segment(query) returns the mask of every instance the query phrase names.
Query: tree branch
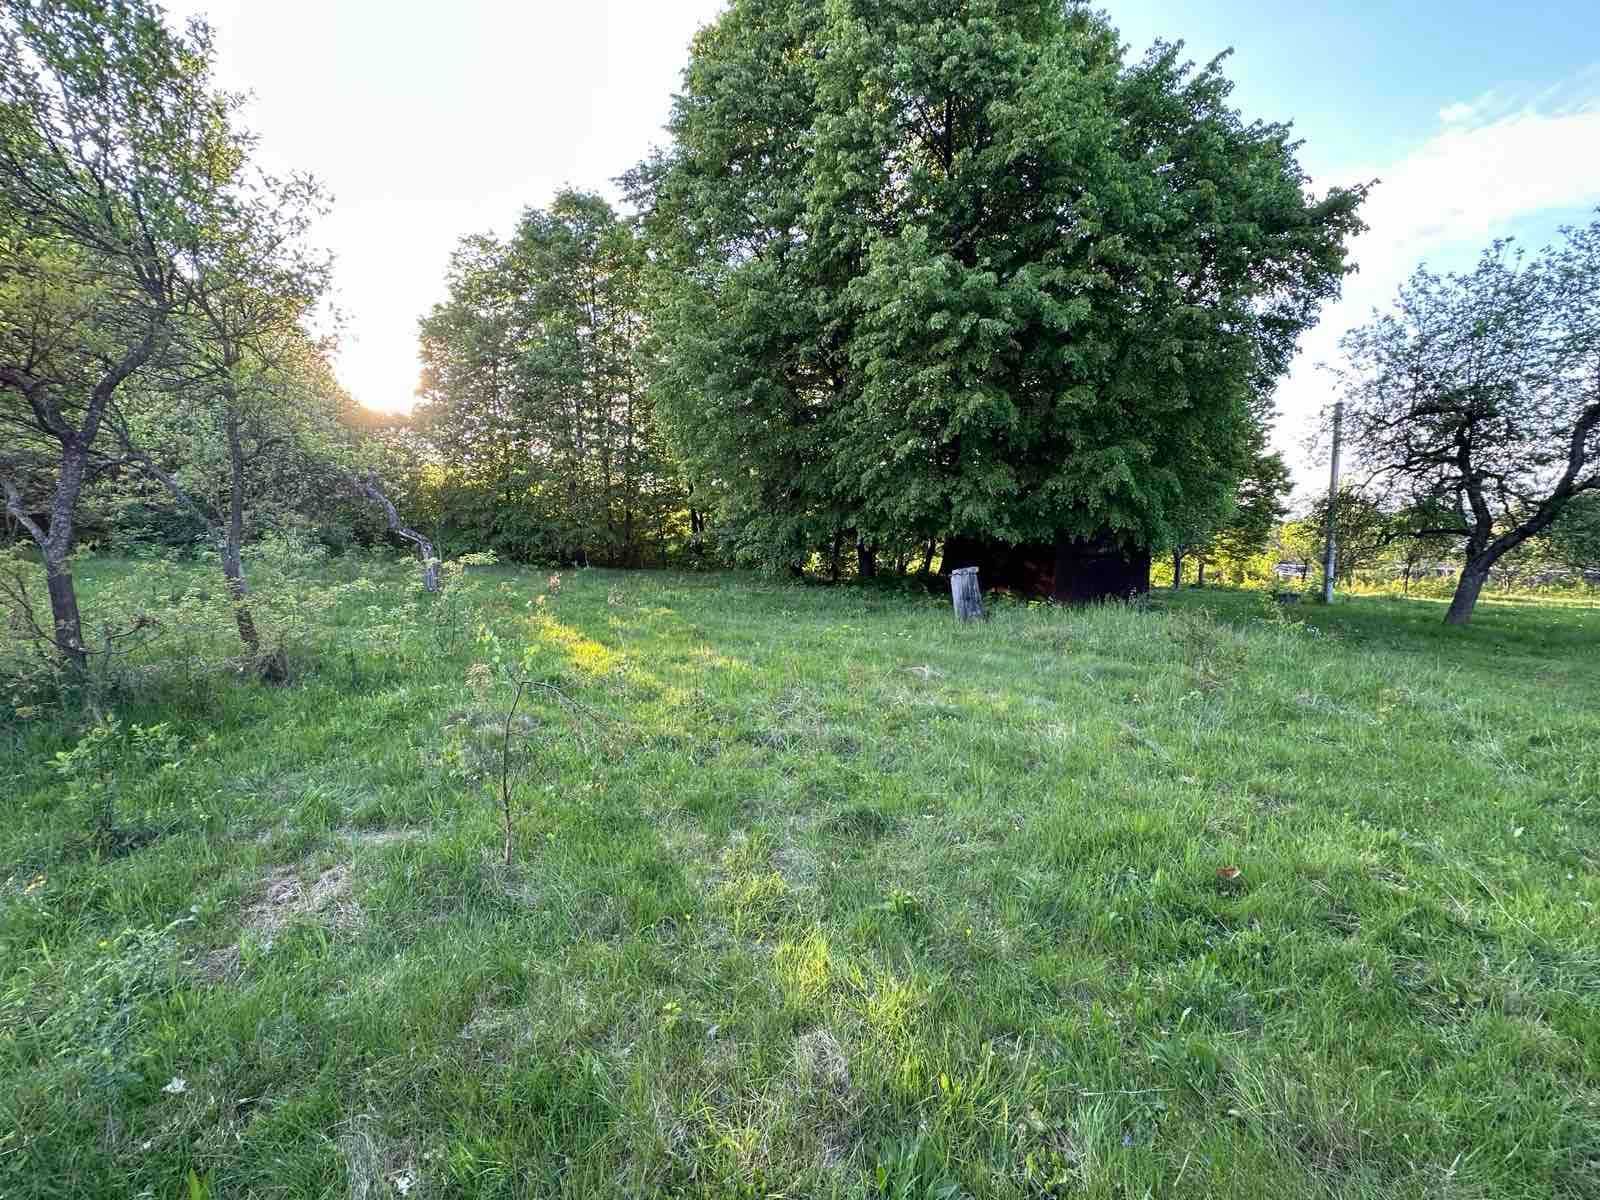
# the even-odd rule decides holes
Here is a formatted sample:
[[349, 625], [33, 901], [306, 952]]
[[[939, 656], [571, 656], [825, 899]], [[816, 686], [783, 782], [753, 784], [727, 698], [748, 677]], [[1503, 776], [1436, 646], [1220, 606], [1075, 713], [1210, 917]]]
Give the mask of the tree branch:
[[13, 479], [7, 474], [0, 474], [0, 487], [5, 495], [7, 512], [25, 528], [41, 548], [45, 546], [48, 539], [45, 532], [22, 507], [21, 495]]

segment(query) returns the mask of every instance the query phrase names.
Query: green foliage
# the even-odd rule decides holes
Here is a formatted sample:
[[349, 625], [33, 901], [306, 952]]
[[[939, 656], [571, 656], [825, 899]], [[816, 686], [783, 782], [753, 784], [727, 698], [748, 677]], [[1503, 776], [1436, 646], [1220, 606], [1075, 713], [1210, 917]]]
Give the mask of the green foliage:
[[[1342, 487], [1335, 503], [1336, 574], [1339, 580], [1349, 582], [1360, 572], [1375, 566], [1402, 531], [1391, 511], [1366, 492], [1348, 485]], [[1327, 529], [1328, 496], [1324, 493], [1318, 497], [1301, 523], [1302, 529], [1297, 532], [1297, 544], [1308, 552], [1319, 574], [1323, 563], [1322, 549]]]
[[[1527, 1198], [1593, 1193], [1600, 1008], [1596, 826], [1600, 609], [1589, 603], [1486, 601], [1471, 632], [1443, 626], [1438, 602], [1380, 598], [1282, 609], [1265, 597], [1190, 589], [1139, 608], [997, 604], [988, 623], [958, 626], [945, 599], [897, 588], [813, 588], [730, 574], [562, 572], [466, 566], [450, 587], [499, 638], [506, 658], [606, 715], [611, 745], [579, 745], [553, 695], [522, 706], [540, 757], [514, 793], [515, 865], [499, 862], [500, 814], [447, 754], [467, 716], [487, 717], [466, 673], [486, 653], [473, 639], [441, 651], [409, 563], [303, 559], [297, 590], [335, 590], [292, 687], [267, 688], [228, 669], [229, 637], [154, 643], [115, 719], [178, 737], [180, 766], [117, 769], [119, 819], [200, 796], [207, 814], [119, 856], [82, 854], [81, 819], [52, 763], [89, 732], [79, 712], [0, 713], [0, 767], [9, 806], [0, 844], [0, 1192], [29, 1196], [185, 1196], [191, 1171], [217, 1194], [319, 1197], [369, 1187], [432, 1195], [930, 1195], [1222, 1195], [1243, 1200], [1437, 1192]], [[87, 608], [155, 579], [148, 563], [79, 562]], [[206, 566], [169, 564], [172, 578], [211, 582]]]
[[[1178, 524], [1179, 533], [1172, 552], [1173, 573], [1170, 582], [1175, 586], [1181, 584], [1184, 560], [1194, 559], [1202, 577], [1207, 568], [1216, 567], [1223, 578], [1237, 585], [1265, 577], [1273, 565], [1265, 559], [1287, 510], [1286, 500], [1294, 485], [1282, 457], [1258, 444], [1249, 456], [1248, 464], [1231, 495], [1207, 500], [1207, 504], [1187, 512]], [[1226, 507], [1210, 507], [1220, 502]]]
[[1545, 533], [1544, 540], [1551, 556], [1572, 571], [1592, 576], [1600, 575], [1600, 493], [1577, 496]]
[[[497, 632], [488, 624], [480, 624], [477, 641], [484, 659], [468, 668], [467, 679], [481, 703], [488, 699], [490, 690], [497, 685], [509, 696], [503, 712], [494, 712], [494, 727], [499, 731], [497, 802], [502, 816], [503, 860], [507, 868], [513, 867], [515, 846], [513, 794], [531, 763], [531, 753], [537, 753], [537, 740], [532, 729], [516, 729], [522, 700], [554, 699], [569, 717], [593, 719], [595, 711], [574, 701], [563, 689], [540, 677], [542, 653], [538, 644], [525, 645], [519, 657], [508, 651]], [[541, 603], [550, 595], [559, 594], [560, 576], [550, 576], [549, 591], [538, 598]], [[579, 741], [584, 741], [582, 724], [573, 726]], [[469, 719], [465, 724], [469, 730], [477, 724]]]
[[415, 424], [438, 454], [439, 464], [424, 474], [424, 504], [432, 510], [444, 545], [491, 550], [511, 560], [635, 565], [662, 560], [680, 540], [685, 497], [657, 433], [644, 378], [649, 365], [642, 280], [645, 254], [634, 229], [595, 194], [565, 191], [545, 210], [529, 209], [505, 243], [483, 235], [464, 239], [451, 261], [448, 297], [420, 325], [424, 382]]
[[1200, 512], [1225, 515], [1296, 337], [1337, 288], [1361, 190], [1309, 197], [1285, 126], [1247, 122], [1226, 103], [1230, 87], [1216, 63], [1196, 71], [1168, 44], [1125, 63], [1114, 30], [1084, 7], [1044, 3], [951, 5], [923, 0], [836, 4], [738, 2], [697, 37], [671, 125], [673, 149], [632, 176], [633, 194], [648, 207], [660, 298], [658, 405], [696, 487], [717, 500], [722, 535], [736, 554], [774, 566], [804, 561], [844, 536], [882, 545], [960, 534], [1015, 542], [1103, 532], [1143, 545], [1171, 545]]
[[51, 631], [57, 654], [82, 675], [89, 659], [69, 563], [84, 488], [100, 484], [99, 514], [126, 547], [132, 540], [117, 520], [117, 509], [148, 510], [150, 495], [127, 476], [164, 488], [217, 548], [233, 599], [236, 627], [249, 655], [281, 675], [280, 655], [262, 650], [241, 565], [242, 544], [252, 532], [247, 489], [288, 508], [286, 479], [305, 484], [306, 427], [327, 415], [330, 388], [304, 385], [321, 370], [321, 384], [332, 376], [302, 326], [327, 286], [329, 263], [302, 244], [324, 201], [316, 183], [305, 176], [269, 177], [249, 163], [253, 140], [237, 123], [240, 98], [215, 87], [214, 46], [203, 20], [174, 31], [158, 3], [20, 2], [0, 10], [0, 303], [0, 482], [9, 515], [34, 538], [50, 579]]
[[[53, 765], [62, 783], [68, 805], [79, 812], [93, 848], [101, 854], [116, 853], [139, 838], [140, 830], [126, 828], [120, 814], [125, 805], [123, 792], [136, 785], [145, 793], [160, 792], [183, 765], [180, 742], [165, 723], [148, 726], [134, 724], [126, 728], [113, 717], [99, 718], [71, 749], [56, 752]], [[145, 811], [146, 820], [155, 814]]]
[[98, 941], [92, 955], [75, 960], [64, 974], [60, 1006], [46, 1016], [38, 1033], [59, 1043], [88, 1081], [115, 1094], [139, 1082], [145, 1054], [139, 1046], [150, 1034], [147, 1014], [151, 1002], [180, 983], [175, 932], [194, 923], [194, 915], [188, 914], [161, 927], [124, 928]]
[[1239, 481], [1232, 513], [1220, 527], [1211, 543], [1215, 552], [1237, 559], [1246, 559], [1259, 554], [1268, 547], [1279, 524], [1288, 511], [1286, 501], [1294, 486], [1288, 468], [1277, 452], [1257, 452], [1246, 474]]
[[[0, 554], [0, 703], [22, 718], [119, 709], [140, 694], [185, 695], [186, 702], [203, 708], [223, 675], [252, 669], [248, 658], [240, 654], [234, 599], [219, 576], [198, 571], [193, 561], [150, 550], [103, 575], [94, 593], [93, 619], [85, 623], [88, 663], [83, 671], [65, 669], [38, 624], [47, 621], [42, 569], [12, 548]], [[300, 536], [271, 536], [251, 545], [245, 553], [254, 583], [249, 605], [264, 649], [283, 660], [288, 678], [327, 669], [351, 648], [373, 649], [399, 644], [411, 655], [423, 640], [437, 653], [465, 644], [475, 623], [471, 584], [459, 584], [436, 596], [418, 593], [396, 606], [388, 603], [389, 589], [406, 567], [349, 557], [334, 571], [323, 547]], [[327, 616], [334, 608], [362, 602], [368, 625], [347, 631], [344, 646], [325, 639]], [[447, 564], [446, 574], [458, 580], [468, 564], [490, 561], [485, 555]]]
[[1576, 499], [1600, 489], [1600, 218], [1586, 226], [1565, 228], [1562, 241], [1528, 257], [1508, 240], [1494, 242], [1471, 271], [1440, 275], [1421, 266], [1400, 290], [1393, 310], [1345, 336], [1342, 374], [1353, 458], [1383, 489], [1391, 504], [1413, 516], [1412, 533], [1458, 539], [1464, 544], [1464, 565], [1447, 620], [1465, 624], [1489, 573], [1504, 556], [1547, 531]]

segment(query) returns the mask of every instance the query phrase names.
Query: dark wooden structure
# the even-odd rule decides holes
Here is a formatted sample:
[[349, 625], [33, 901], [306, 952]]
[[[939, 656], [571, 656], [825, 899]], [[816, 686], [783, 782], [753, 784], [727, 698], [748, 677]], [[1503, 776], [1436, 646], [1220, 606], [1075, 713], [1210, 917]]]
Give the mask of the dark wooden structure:
[[943, 569], [947, 575], [956, 568], [978, 567], [985, 588], [1070, 603], [1122, 600], [1149, 593], [1151, 557], [1147, 550], [1129, 549], [1107, 534], [1090, 539], [1058, 538], [1054, 544], [1028, 543], [1013, 546], [974, 538], [950, 538], [944, 546]]

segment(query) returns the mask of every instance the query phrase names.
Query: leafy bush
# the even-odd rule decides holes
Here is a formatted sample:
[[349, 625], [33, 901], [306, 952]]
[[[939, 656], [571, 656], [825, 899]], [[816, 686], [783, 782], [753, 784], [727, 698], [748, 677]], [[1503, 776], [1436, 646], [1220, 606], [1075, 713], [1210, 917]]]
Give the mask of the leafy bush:
[[79, 811], [91, 847], [100, 854], [114, 854], [145, 841], [155, 832], [152, 821], [160, 813], [156, 807], [146, 807], [138, 824], [127, 823], [129, 795], [135, 792], [147, 798], [168, 793], [184, 761], [180, 742], [165, 723], [146, 726], [135, 724], [125, 727], [115, 718], [105, 717], [96, 721], [71, 749], [56, 753], [53, 765], [64, 786], [68, 804]]

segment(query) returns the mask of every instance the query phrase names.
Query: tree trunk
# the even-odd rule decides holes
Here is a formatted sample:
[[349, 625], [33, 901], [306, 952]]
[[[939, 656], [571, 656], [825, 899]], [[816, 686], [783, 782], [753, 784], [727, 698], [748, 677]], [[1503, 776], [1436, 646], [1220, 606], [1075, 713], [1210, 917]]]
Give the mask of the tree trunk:
[[922, 565], [918, 574], [925, 578], [930, 575], [936, 547], [936, 538], [930, 536], [928, 540]]
[[264, 659], [261, 650], [261, 639], [248, 602], [249, 588], [242, 569], [244, 456], [237, 409], [231, 405], [225, 419], [229, 455], [230, 483], [228, 519], [222, 538], [222, 566], [232, 600], [236, 624], [240, 638], [255, 666], [266, 678], [277, 681], [287, 676], [281, 653]]
[[396, 535], [411, 542], [417, 547], [423, 570], [423, 584], [426, 592], [437, 593], [439, 589], [439, 561], [432, 543], [420, 533], [401, 522], [396, 507], [383, 490], [375, 474], [363, 477], [349, 476], [355, 488], [383, 509], [388, 529]]
[[79, 671], [87, 666], [87, 657], [74, 581], [68, 562], [73, 542], [73, 519], [86, 472], [88, 449], [80, 437], [63, 444], [60, 473], [51, 506], [49, 532], [41, 547], [45, 566], [57, 649]]
[[[1490, 541], [1493, 528], [1487, 509], [1480, 501], [1476, 506], [1482, 514], [1475, 532], [1468, 542], [1465, 565], [1445, 618], [1447, 624], [1463, 625], [1469, 622], [1480, 593], [1495, 563], [1527, 540], [1544, 532], [1558, 518], [1575, 495], [1584, 489], [1571, 487], [1571, 474], [1575, 474], [1581, 440], [1593, 426], [1581, 424], [1574, 441], [1574, 465], [1569, 470], [1569, 476], [1556, 493], [1542, 503], [1534, 516]], [[1600, 424], [1600, 408], [1595, 409], [1592, 421]]]
[[1203, 557], [1198, 560], [1197, 569], [1196, 586], [1203, 587], [1205, 583], [1205, 575], [1206, 561]]
[[1172, 554], [1173, 577], [1171, 586], [1172, 590], [1180, 590], [1182, 583], [1182, 575], [1184, 556], [1182, 549], [1175, 549]]
[[836, 530], [832, 543], [831, 551], [830, 574], [830, 582], [838, 583], [841, 573], [841, 566], [843, 535], [842, 530]]
[[75, 669], [82, 670], [88, 664], [74, 582], [68, 563], [73, 541], [73, 517], [87, 466], [87, 448], [82, 439], [70, 434], [62, 437], [62, 456], [48, 518], [48, 528], [44, 527], [25, 509], [19, 489], [9, 476], [0, 475], [0, 487], [4, 490], [6, 512], [27, 531], [39, 549], [45, 567], [48, 593], [52, 612], [51, 640], [58, 654]]
[[9, 476], [0, 476], [7, 513], [26, 529], [38, 547], [46, 570], [47, 588], [52, 610], [52, 641], [59, 655], [76, 669], [81, 670], [88, 664], [74, 582], [68, 563], [73, 541], [73, 517], [87, 467], [87, 447], [81, 438], [68, 434], [62, 438], [62, 455], [46, 529], [25, 509], [20, 492]]
[[101, 378], [91, 392], [80, 428], [75, 429], [67, 423], [42, 380], [9, 367], [0, 373], [0, 385], [22, 392], [37, 417], [39, 429], [60, 442], [61, 460], [51, 504], [48, 532], [24, 512], [20, 495], [9, 478], [1, 478], [8, 511], [27, 529], [40, 549], [45, 563], [57, 651], [76, 669], [86, 668], [87, 658], [73, 577], [66, 565], [73, 543], [73, 518], [86, 473], [89, 454], [115, 392], [130, 375], [144, 365], [154, 352], [167, 320], [168, 309], [164, 303], [157, 308], [141, 340], [127, 349], [118, 362]]
[[73, 576], [63, 563], [54, 563], [46, 561], [46, 577], [56, 644], [59, 651], [76, 669], [83, 670], [88, 663], [82, 635], [82, 629]]
[[1464, 625], [1469, 622], [1482, 589], [1488, 578], [1489, 565], [1480, 558], [1469, 560], [1463, 570], [1445, 618], [1446, 623], [1452, 625]]
[[223, 570], [233, 602], [236, 623], [241, 640], [253, 658], [260, 655], [260, 638], [248, 604], [249, 587], [243, 575], [240, 548], [232, 539], [231, 532], [222, 549]]
[[950, 574], [953, 609], [958, 619], [963, 622], [980, 619], [984, 617], [977, 566], [954, 569]]
[[260, 638], [247, 602], [249, 590], [242, 568], [243, 500], [243, 453], [237, 414], [230, 409], [226, 419], [230, 474], [228, 519], [222, 536], [221, 555], [223, 572], [232, 598], [236, 623], [241, 640], [252, 658], [258, 659], [260, 655]]

